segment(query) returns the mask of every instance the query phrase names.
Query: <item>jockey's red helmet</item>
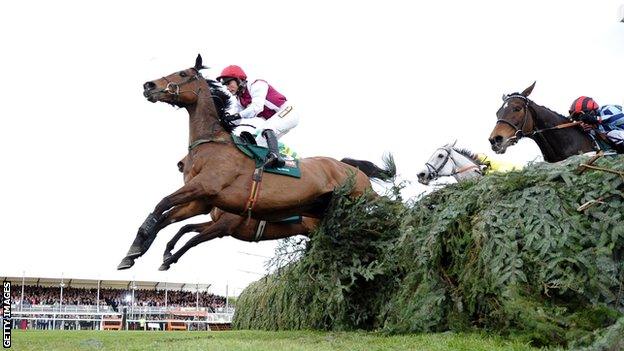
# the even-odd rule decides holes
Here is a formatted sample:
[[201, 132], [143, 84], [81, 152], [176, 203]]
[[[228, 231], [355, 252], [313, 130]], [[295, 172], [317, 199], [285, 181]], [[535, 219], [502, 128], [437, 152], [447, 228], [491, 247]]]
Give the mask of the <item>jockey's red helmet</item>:
[[573, 101], [569, 111], [570, 115], [580, 114], [594, 112], [598, 110], [600, 106], [590, 97], [582, 96]]
[[221, 81], [221, 80], [229, 78], [235, 78], [241, 80], [246, 80], [247, 76], [245, 72], [244, 72], [242, 68], [236, 65], [229, 65], [223, 69], [219, 77], [217, 77], [217, 80]]

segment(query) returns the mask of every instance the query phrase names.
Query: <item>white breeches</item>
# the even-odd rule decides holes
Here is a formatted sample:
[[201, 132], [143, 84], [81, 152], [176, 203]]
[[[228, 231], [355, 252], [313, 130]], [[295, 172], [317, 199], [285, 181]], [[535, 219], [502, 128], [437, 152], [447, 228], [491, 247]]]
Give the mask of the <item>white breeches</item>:
[[624, 130], [612, 130], [607, 133], [607, 137], [616, 144], [620, 145], [624, 144]]
[[268, 129], [273, 130], [277, 138], [279, 139], [299, 123], [299, 116], [295, 109], [291, 105], [287, 103], [268, 120], [261, 117], [248, 118], [239, 120], [240, 125], [234, 129], [233, 133], [239, 136], [244, 131], [251, 133], [256, 139], [257, 144], [265, 147], [267, 146], [265, 138], [262, 135], [262, 131]]

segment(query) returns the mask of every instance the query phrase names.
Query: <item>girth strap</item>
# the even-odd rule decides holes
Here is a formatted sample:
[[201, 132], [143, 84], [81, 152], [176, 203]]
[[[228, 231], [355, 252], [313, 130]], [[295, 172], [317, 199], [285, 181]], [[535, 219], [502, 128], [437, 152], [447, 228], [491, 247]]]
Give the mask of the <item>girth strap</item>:
[[262, 181], [263, 171], [264, 166], [260, 166], [254, 170], [252, 177], [252, 182], [251, 186], [250, 195], [246, 204], [245, 208], [248, 216], [248, 221], [251, 217], [252, 210], [256, 203], [260, 193], [260, 186]]
[[262, 238], [264, 231], [266, 227], [267, 221], [263, 220], [262, 220], [260, 221], [259, 221], [257, 226], [256, 231], [254, 238], [254, 241], [260, 241], [261, 237]]

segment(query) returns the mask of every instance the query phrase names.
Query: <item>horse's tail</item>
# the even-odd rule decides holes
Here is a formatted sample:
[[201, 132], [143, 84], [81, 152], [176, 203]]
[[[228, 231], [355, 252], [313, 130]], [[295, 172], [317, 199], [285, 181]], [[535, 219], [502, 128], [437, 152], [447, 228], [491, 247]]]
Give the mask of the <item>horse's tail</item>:
[[396, 174], [396, 165], [392, 154], [389, 153], [384, 155], [382, 159], [384, 163], [384, 168], [380, 168], [373, 163], [369, 161], [363, 160], [357, 160], [349, 158], [344, 158], [340, 161], [357, 168], [365, 174], [370, 178], [378, 179], [384, 181], [389, 181], [395, 178]]

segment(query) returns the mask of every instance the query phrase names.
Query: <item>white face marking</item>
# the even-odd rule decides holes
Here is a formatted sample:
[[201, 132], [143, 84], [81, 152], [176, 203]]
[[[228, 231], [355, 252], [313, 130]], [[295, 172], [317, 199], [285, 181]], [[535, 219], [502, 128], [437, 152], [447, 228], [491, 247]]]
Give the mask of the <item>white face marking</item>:
[[504, 109], [508, 107], [509, 102], [507, 101], [506, 101], [503, 106], [502, 108]]

